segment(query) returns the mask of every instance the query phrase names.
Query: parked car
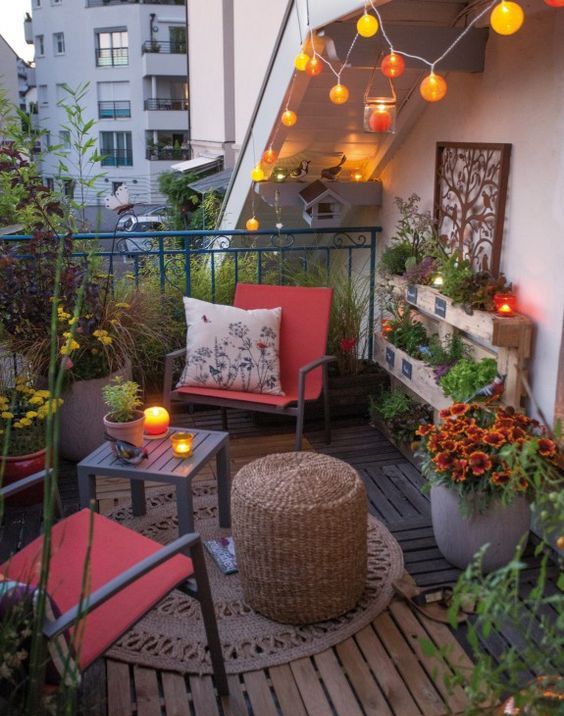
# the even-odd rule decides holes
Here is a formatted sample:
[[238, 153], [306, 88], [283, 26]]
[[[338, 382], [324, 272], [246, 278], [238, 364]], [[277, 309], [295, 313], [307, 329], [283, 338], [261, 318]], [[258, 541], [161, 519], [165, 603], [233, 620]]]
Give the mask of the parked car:
[[170, 209], [166, 206], [160, 206], [146, 212], [145, 214], [138, 216], [131, 214], [124, 215], [118, 222], [117, 227], [117, 231], [155, 231], [162, 230], [168, 222], [170, 218]]

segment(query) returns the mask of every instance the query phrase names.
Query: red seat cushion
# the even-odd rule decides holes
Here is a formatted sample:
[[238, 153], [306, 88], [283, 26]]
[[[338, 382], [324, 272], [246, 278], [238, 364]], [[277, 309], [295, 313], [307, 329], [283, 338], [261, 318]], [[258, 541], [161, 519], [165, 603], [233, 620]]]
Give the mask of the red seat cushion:
[[[177, 555], [139, 579], [86, 616], [82, 643], [78, 648], [78, 661], [82, 671], [110, 647], [120, 636], [178, 584], [193, 573], [192, 561], [183, 555]], [[52, 535], [52, 557], [47, 591], [63, 613], [79, 603], [89, 531], [90, 511], [85, 509], [55, 524]], [[161, 545], [94, 512], [93, 539], [90, 560], [91, 592], [96, 590], [137, 563], [160, 549]], [[39, 568], [43, 538], [39, 537], [0, 567], [5, 576], [36, 585], [39, 579]]]
[[288, 395], [280, 396], [267, 394], [253, 393], [238, 391], [196, 387], [192, 386], [183, 386], [176, 389], [176, 393], [183, 395], [203, 396], [221, 399], [224, 403], [230, 400], [237, 401], [243, 401], [251, 403], [269, 405], [283, 408], [297, 400], [297, 395]]

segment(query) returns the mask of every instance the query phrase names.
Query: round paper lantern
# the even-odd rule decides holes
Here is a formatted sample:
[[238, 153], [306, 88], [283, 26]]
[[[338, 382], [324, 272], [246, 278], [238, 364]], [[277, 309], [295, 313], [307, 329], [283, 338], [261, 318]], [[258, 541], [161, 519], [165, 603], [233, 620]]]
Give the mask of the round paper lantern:
[[445, 79], [441, 76], [431, 72], [428, 76], [424, 78], [420, 85], [420, 93], [423, 99], [429, 102], [437, 102], [444, 98], [447, 92], [447, 84]]
[[379, 26], [378, 21], [376, 17], [367, 13], [364, 13], [357, 22], [357, 30], [358, 34], [365, 38], [369, 38], [373, 36], [378, 32]]
[[259, 229], [260, 225], [259, 221], [254, 216], [250, 218], [249, 218], [246, 223], [246, 229], [249, 231], [256, 231]]
[[376, 109], [371, 114], [368, 122], [371, 130], [375, 132], [384, 133], [389, 131], [392, 125], [392, 115], [385, 109]]
[[382, 73], [389, 78], [397, 78], [401, 76], [405, 69], [405, 62], [402, 56], [392, 52], [382, 59], [381, 68]]
[[549, 6], [558, 8], [560, 7], [564, 7], [564, 0], [544, 0], [545, 4]]
[[322, 72], [323, 68], [323, 64], [321, 60], [317, 56], [313, 56], [307, 63], [305, 69], [306, 74], [312, 77], [317, 76]]
[[310, 56], [302, 50], [298, 53], [294, 59], [294, 64], [295, 68], [299, 71], [305, 71], [307, 64], [310, 60]]
[[265, 177], [264, 172], [260, 164], [257, 164], [253, 169], [251, 172], [251, 179], [255, 182], [259, 182], [263, 181]]
[[338, 83], [332, 87], [329, 93], [329, 96], [332, 103], [339, 105], [343, 104], [347, 102], [349, 98], [349, 92], [348, 88], [344, 85]]
[[291, 110], [285, 110], [281, 116], [281, 121], [285, 126], [290, 127], [296, 124], [297, 120], [297, 116], [295, 112]]
[[277, 155], [272, 148], [273, 147], [269, 147], [263, 154], [262, 157], [262, 161], [267, 164], [272, 164], [276, 161]]
[[524, 21], [524, 13], [520, 5], [510, 0], [502, 0], [499, 4], [494, 7], [490, 16], [490, 22], [492, 29], [499, 34], [507, 36], [513, 34], [519, 30]]

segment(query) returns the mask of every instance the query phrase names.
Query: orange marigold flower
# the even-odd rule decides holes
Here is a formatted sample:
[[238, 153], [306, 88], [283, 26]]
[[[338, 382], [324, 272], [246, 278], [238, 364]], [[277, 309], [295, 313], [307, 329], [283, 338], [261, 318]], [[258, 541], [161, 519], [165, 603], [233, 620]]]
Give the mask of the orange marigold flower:
[[435, 426], [432, 424], [421, 424], [423, 425], [419, 425], [418, 429], [417, 429], [415, 434], [419, 436], [423, 437], [429, 434], [433, 431]]
[[470, 440], [478, 441], [482, 439], [484, 435], [484, 430], [477, 426], [470, 426], [466, 429], [465, 433]]
[[473, 474], [477, 476], [482, 475], [492, 467], [492, 462], [489, 456], [485, 452], [479, 451], [475, 451], [469, 455], [469, 465]]
[[505, 417], [498, 417], [495, 421], [494, 428], [514, 428], [514, 422], [511, 418]]
[[435, 464], [438, 471], [442, 472], [446, 472], [452, 468], [454, 462], [454, 458], [452, 454], [448, 452], [441, 452], [432, 460]]
[[439, 413], [439, 417], [442, 419], [449, 417], [451, 415], [450, 408], [444, 408], [446, 409], [441, 409]]
[[492, 473], [491, 478], [491, 482], [496, 485], [501, 485], [505, 484], [509, 481], [510, 477], [510, 472], [506, 470], [497, 471]]
[[469, 411], [470, 407], [467, 403], [455, 403], [450, 406], [450, 415], [456, 416], [463, 415]]
[[538, 446], [539, 454], [544, 457], [552, 457], [557, 453], [556, 444], [551, 440], [547, 438], [541, 438], [538, 442]]
[[522, 477], [520, 477], [518, 482], [517, 489], [522, 490], [520, 491], [525, 491], [529, 488], [529, 484], [526, 478]]
[[490, 431], [483, 436], [483, 441], [487, 444], [493, 447], [498, 448], [506, 442], [506, 438], [501, 432], [497, 431]]

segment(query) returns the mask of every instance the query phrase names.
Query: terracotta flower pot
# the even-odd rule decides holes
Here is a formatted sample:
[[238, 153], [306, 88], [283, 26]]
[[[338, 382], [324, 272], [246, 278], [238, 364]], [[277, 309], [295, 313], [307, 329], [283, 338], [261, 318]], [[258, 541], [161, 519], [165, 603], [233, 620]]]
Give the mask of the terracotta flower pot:
[[103, 443], [104, 439], [103, 417], [107, 411], [107, 407], [103, 401], [102, 388], [119, 375], [125, 380], [131, 380], [131, 365], [128, 363], [121, 369], [103, 378], [74, 382], [62, 395], [64, 402], [60, 409], [60, 456], [68, 460], [75, 461], [81, 460]]
[[489, 543], [482, 562], [484, 572], [491, 572], [506, 564], [512, 559], [516, 547], [522, 537], [528, 534], [530, 526], [530, 508], [524, 497], [516, 497], [509, 506], [505, 506], [495, 500], [483, 514], [476, 513], [467, 518], [460, 514], [458, 494], [442, 485], [436, 485], [431, 488], [431, 509], [433, 530], [438, 547], [445, 558], [454, 566], [465, 569], [471, 561], [474, 555], [484, 544]]
[[[43, 448], [36, 452], [24, 455], [16, 456], [0, 457], [0, 468], [4, 464], [4, 474], [2, 484], [6, 486], [42, 470], [45, 466], [46, 448]], [[9, 499], [9, 503], [22, 506], [26, 506], [36, 504], [42, 502], [43, 498], [43, 483], [41, 482], [28, 488], [24, 491], [15, 495]]]
[[110, 419], [111, 415], [107, 413], [103, 419], [103, 424], [106, 432], [114, 438], [128, 442], [138, 447], [142, 446], [144, 442], [144, 425], [145, 417], [143, 411], [135, 411], [136, 419], [126, 422], [115, 422]]

